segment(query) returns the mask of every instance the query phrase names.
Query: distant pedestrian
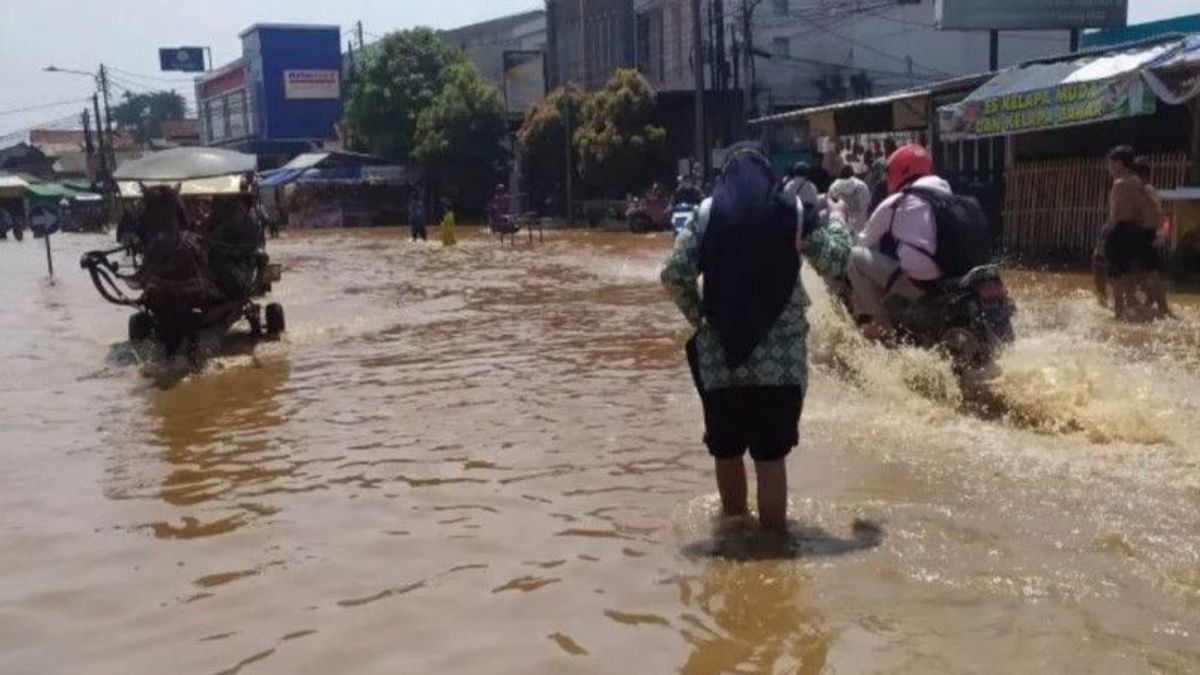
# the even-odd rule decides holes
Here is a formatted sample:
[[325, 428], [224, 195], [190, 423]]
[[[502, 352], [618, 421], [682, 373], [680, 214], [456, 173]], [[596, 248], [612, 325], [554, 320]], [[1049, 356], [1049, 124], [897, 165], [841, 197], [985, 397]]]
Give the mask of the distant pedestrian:
[[440, 227], [441, 231], [441, 238], [444, 246], [453, 246], [457, 244], [456, 229], [456, 216], [452, 204], [449, 200], [444, 200], [443, 205], [444, 211]]
[[661, 276], [670, 296], [696, 331], [687, 348], [688, 359], [705, 414], [705, 444], [715, 460], [716, 478], [725, 517], [742, 519], [748, 515], [747, 480], [744, 457], [748, 450], [756, 467], [759, 522], [765, 531], [786, 533], [787, 485], [786, 458], [799, 441], [799, 422], [807, 384], [807, 295], [800, 279], [799, 244], [803, 206], [798, 198], [785, 196], [764, 153], [756, 143], [734, 146], [712, 197], [703, 201], [698, 214], [679, 234]]
[[828, 197], [832, 200], [842, 202], [845, 206], [847, 224], [855, 235], [861, 232], [871, 213], [870, 209], [872, 197], [872, 192], [867, 183], [857, 177], [850, 166], [846, 166], [838, 180], [834, 181], [828, 192]]
[[409, 217], [411, 236], [412, 241], [427, 241], [428, 236], [427, 233], [428, 217], [422, 197], [415, 194], [410, 203], [409, 212]]

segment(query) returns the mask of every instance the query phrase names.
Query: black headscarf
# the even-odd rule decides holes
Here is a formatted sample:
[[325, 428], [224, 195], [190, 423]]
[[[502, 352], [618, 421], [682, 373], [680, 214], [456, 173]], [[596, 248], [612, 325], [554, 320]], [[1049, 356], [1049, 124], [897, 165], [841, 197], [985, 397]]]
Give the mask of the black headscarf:
[[700, 266], [704, 277], [703, 311], [706, 319], [719, 335], [730, 368], [743, 365], [769, 332], [790, 301], [798, 281], [800, 258], [797, 249], [797, 209], [795, 201], [785, 196], [766, 158], [757, 144], [742, 144], [733, 149], [714, 192], [709, 219], [702, 241]]

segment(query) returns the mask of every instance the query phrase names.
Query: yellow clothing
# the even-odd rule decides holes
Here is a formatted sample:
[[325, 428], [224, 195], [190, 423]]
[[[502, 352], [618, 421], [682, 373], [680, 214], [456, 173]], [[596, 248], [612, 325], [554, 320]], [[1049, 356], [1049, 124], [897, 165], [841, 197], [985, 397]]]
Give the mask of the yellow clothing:
[[456, 245], [457, 241], [456, 234], [456, 218], [453, 211], [448, 210], [445, 214], [441, 223], [441, 238], [444, 246], [451, 246]]

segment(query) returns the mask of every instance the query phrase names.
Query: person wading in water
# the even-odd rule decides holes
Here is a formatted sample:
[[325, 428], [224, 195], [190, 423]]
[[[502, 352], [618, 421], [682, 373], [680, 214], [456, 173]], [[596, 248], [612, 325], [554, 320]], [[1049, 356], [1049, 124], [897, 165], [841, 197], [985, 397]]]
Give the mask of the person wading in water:
[[[764, 531], [786, 533], [787, 483], [785, 459], [799, 442], [798, 428], [808, 380], [806, 311], [810, 301], [801, 282], [798, 245], [804, 208], [797, 198], [785, 196], [760, 146], [742, 143], [731, 151], [713, 196], [702, 203], [698, 217], [681, 232], [661, 274], [662, 281], [676, 305], [697, 331], [688, 344], [688, 359], [704, 410], [706, 446], [716, 462], [716, 477], [726, 518], [747, 516], [747, 477], [743, 458], [748, 450], [756, 465], [759, 520]], [[704, 278], [702, 295], [698, 281]]]
[[1159, 274], [1160, 262], [1154, 243], [1162, 221], [1161, 212], [1152, 195], [1135, 172], [1137, 156], [1130, 146], [1117, 146], [1109, 152], [1107, 164], [1113, 183], [1109, 197], [1109, 214], [1101, 235], [1103, 242], [1103, 256], [1114, 297], [1113, 308], [1117, 320], [1134, 321], [1142, 318], [1136, 305], [1139, 286], [1145, 291], [1151, 304], [1158, 310], [1157, 319], [1169, 315], [1164, 284]]

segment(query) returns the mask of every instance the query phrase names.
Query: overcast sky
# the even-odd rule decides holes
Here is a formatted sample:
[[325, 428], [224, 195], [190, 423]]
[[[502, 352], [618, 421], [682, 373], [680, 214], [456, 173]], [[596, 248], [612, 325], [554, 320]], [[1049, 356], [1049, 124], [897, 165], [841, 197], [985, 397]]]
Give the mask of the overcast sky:
[[[86, 77], [41, 72], [46, 65], [93, 71], [102, 60], [129, 89], [177, 87], [191, 99], [192, 85], [178, 73], [162, 73], [158, 71], [157, 50], [158, 46], [211, 45], [217, 65], [240, 57], [239, 31], [256, 22], [337, 24], [348, 34], [355, 21], [362, 20], [368, 39], [391, 30], [421, 25], [448, 28], [544, 6], [542, 0], [41, 0], [0, 0], [0, 64], [0, 134], [78, 114], [93, 85]], [[1197, 10], [1196, 0], [1130, 0], [1131, 23], [1169, 17]], [[22, 112], [17, 109], [58, 104]]]

